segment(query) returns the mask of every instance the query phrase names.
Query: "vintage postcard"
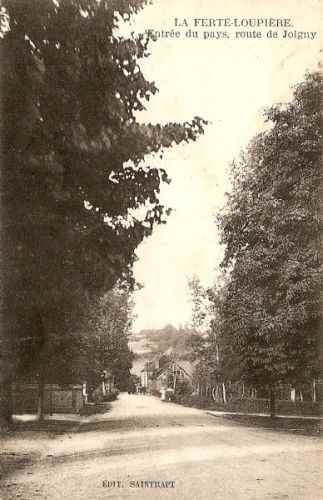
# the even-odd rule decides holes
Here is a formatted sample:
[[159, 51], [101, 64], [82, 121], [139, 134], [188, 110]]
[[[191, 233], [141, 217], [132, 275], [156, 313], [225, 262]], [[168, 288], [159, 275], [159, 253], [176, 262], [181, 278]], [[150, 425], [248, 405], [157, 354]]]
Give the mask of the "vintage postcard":
[[322, 297], [323, 284], [322, 51], [323, 0], [1, 0], [1, 280], [0, 395], [0, 499], [57, 500], [149, 499], [154, 500], [323, 500], [322, 421], [323, 382]]

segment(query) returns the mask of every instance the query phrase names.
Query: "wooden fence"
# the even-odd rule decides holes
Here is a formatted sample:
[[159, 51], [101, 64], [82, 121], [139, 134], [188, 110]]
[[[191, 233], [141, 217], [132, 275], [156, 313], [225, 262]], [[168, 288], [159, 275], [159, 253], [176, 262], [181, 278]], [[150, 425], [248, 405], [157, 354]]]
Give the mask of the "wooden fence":
[[[62, 386], [50, 384], [46, 384], [44, 398], [45, 412], [50, 414], [53, 413], [78, 413], [84, 405], [84, 400], [82, 392], [82, 385], [74, 385]], [[14, 414], [35, 413], [37, 412], [38, 400], [38, 388], [37, 384], [12, 384], [12, 391]]]

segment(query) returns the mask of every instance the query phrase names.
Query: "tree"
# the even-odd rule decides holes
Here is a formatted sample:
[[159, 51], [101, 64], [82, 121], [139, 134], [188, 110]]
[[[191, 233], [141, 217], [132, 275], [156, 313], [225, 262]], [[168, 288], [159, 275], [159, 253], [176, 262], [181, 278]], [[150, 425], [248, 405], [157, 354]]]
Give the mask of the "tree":
[[222, 382], [222, 393], [224, 401], [226, 400], [225, 382], [221, 369], [219, 344], [218, 339], [221, 324], [219, 312], [220, 302], [220, 290], [215, 287], [207, 289], [203, 287], [198, 277], [196, 276], [189, 280], [189, 287], [191, 295], [192, 305], [192, 326], [193, 332], [190, 338], [191, 357], [196, 363], [194, 377], [198, 385], [200, 393], [204, 385], [206, 396], [210, 388], [215, 399], [215, 392], [219, 395], [219, 383]]
[[88, 325], [79, 335], [73, 345], [72, 358], [70, 380], [84, 380], [93, 386], [97, 386], [104, 370], [108, 370], [114, 378], [117, 386], [121, 390], [126, 390], [129, 383], [133, 356], [128, 344], [133, 318], [132, 311], [133, 305], [129, 289], [123, 287], [119, 284], [101, 298], [92, 310]]
[[319, 191], [322, 184], [321, 158], [322, 142], [321, 122], [322, 80], [319, 73], [313, 73], [295, 88], [293, 101], [286, 105], [276, 105], [267, 111], [265, 116], [271, 127], [253, 140], [238, 164], [232, 165], [233, 186], [225, 209], [219, 218], [219, 223], [226, 250], [223, 266], [228, 272], [230, 277], [224, 307], [224, 328], [226, 343], [234, 356], [242, 378], [255, 384], [267, 386], [270, 393], [271, 413], [275, 414], [274, 403], [275, 386], [282, 382], [296, 383], [318, 377], [320, 370], [320, 334], [321, 316], [319, 291], [322, 285], [322, 263], [319, 258], [320, 244]]
[[191, 324], [195, 331], [204, 334], [208, 331], [210, 327], [211, 317], [211, 304], [207, 289], [204, 288], [201, 283], [199, 278], [197, 276], [193, 276], [193, 277], [189, 279], [188, 284], [192, 305], [192, 319]]
[[[159, 201], [160, 183], [169, 181], [165, 170], [143, 162], [148, 155], [153, 163], [154, 156], [163, 154], [164, 149], [184, 141], [195, 140], [203, 130], [204, 122], [199, 117], [183, 124], [171, 123], [164, 125], [138, 123], [137, 115], [158, 88], [144, 78], [139, 65], [140, 60], [148, 55], [148, 37], [135, 35], [130, 39], [121, 38], [117, 30], [120, 20], [126, 20], [145, 6], [147, 0], [32, 0], [2, 0], [9, 26], [3, 30], [1, 42], [3, 71], [2, 96], [3, 120], [6, 125], [2, 130], [3, 170], [2, 174], [3, 316], [4, 338], [12, 359], [22, 366], [23, 352], [27, 350], [38, 364], [40, 384], [44, 384], [49, 353], [53, 344], [61, 344], [77, 328], [85, 310], [120, 279], [127, 280], [133, 286], [132, 266], [136, 258], [135, 249], [143, 239], [151, 234], [154, 226], [166, 221], [167, 209]], [[9, 379], [4, 385], [10, 388], [10, 379], [18, 367], [15, 362], [8, 371]], [[30, 335], [24, 334], [29, 327]]]

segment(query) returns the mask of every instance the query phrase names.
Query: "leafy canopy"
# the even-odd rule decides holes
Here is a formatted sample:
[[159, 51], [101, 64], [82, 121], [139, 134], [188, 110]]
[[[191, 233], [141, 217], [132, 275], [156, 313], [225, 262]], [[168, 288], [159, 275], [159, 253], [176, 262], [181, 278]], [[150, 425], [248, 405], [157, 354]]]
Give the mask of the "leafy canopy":
[[281, 381], [295, 382], [318, 376], [320, 369], [319, 353], [320, 339], [320, 289], [322, 285], [322, 263], [320, 259], [320, 207], [319, 190], [322, 183], [322, 172], [320, 167], [322, 144], [322, 120], [320, 104], [322, 97], [322, 81], [319, 72], [307, 76], [305, 81], [296, 87], [293, 100], [288, 105], [277, 105], [266, 111], [266, 117], [271, 126], [269, 130], [258, 135], [251, 143], [238, 164], [232, 165], [233, 188], [219, 222], [226, 250], [223, 265], [230, 275], [224, 307], [225, 328], [223, 342], [230, 347], [227, 357], [236, 356], [241, 377], [256, 383], [274, 384]]
[[133, 286], [132, 266], [136, 258], [135, 250], [142, 240], [151, 234], [154, 226], [166, 220], [167, 210], [159, 201], [160, 183], [169, 181], [165, 170], [154, 166], [154, 156], [163, 154], [163, 150], [184, 141], [195, 140], [203, 131], [204, 121], [198, 117], [187, 123], [147, 124], [138, 123], [138, 114], [157, 91], [155, 84], [146, 80], [140, 68], [140, 60], [148, 56], [148, 40], [143, 34], [126, 39], [117, 34], [120, 21], [126, 21], [145, 6], [145, 0], [3, 0], [1, 54], [3, 69], [3, 113], [5, 126], [2, 133], [3, 165], [2, 179], [3, 235], [4, 316], [8, 335], [24, 341], [26, 325], [36, 324], [28, 329], [40, 340], [45, 332], [62, 335], [75, 330], [86, 305], [111, 289], [118, 280], [126, 280]]

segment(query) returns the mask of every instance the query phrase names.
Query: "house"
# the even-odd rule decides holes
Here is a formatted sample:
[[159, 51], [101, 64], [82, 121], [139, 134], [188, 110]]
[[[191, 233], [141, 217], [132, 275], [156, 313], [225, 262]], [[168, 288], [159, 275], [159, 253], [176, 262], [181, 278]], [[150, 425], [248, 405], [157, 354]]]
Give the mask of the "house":
[[190, 362], [186, 361], [178, 361], [172, 360], [166, 365], [157, 373], [156, 378], [155, 389], [159, 391], [163, 389], [172, 388], [175, 392], [178, 385], [183, 382], [187, 382], [192, 383], [193, 373], [194, 367]]
[[156, 370], [154, 362], [146, 362], [144, 368], [141, 370], [140, 375], [140, 383], [141, 387], [147, 389], [149, 385], [149, 383], [152, 379]]
[[171, 349], [160, 355], [156, 356], [153, 360], [146, 362], [140, 373], [140, 385], [144, 390], [144, 392], [148, 391], [149, 393], [156, 394], [160, 393], [162, 389], [172, 389], [176, 392], [176, 387], [182, 383], [187, 382], [191, 385], [193, 384], [193, 378], [194, 366], [191, 362], [183, 360], [176, 360]]

